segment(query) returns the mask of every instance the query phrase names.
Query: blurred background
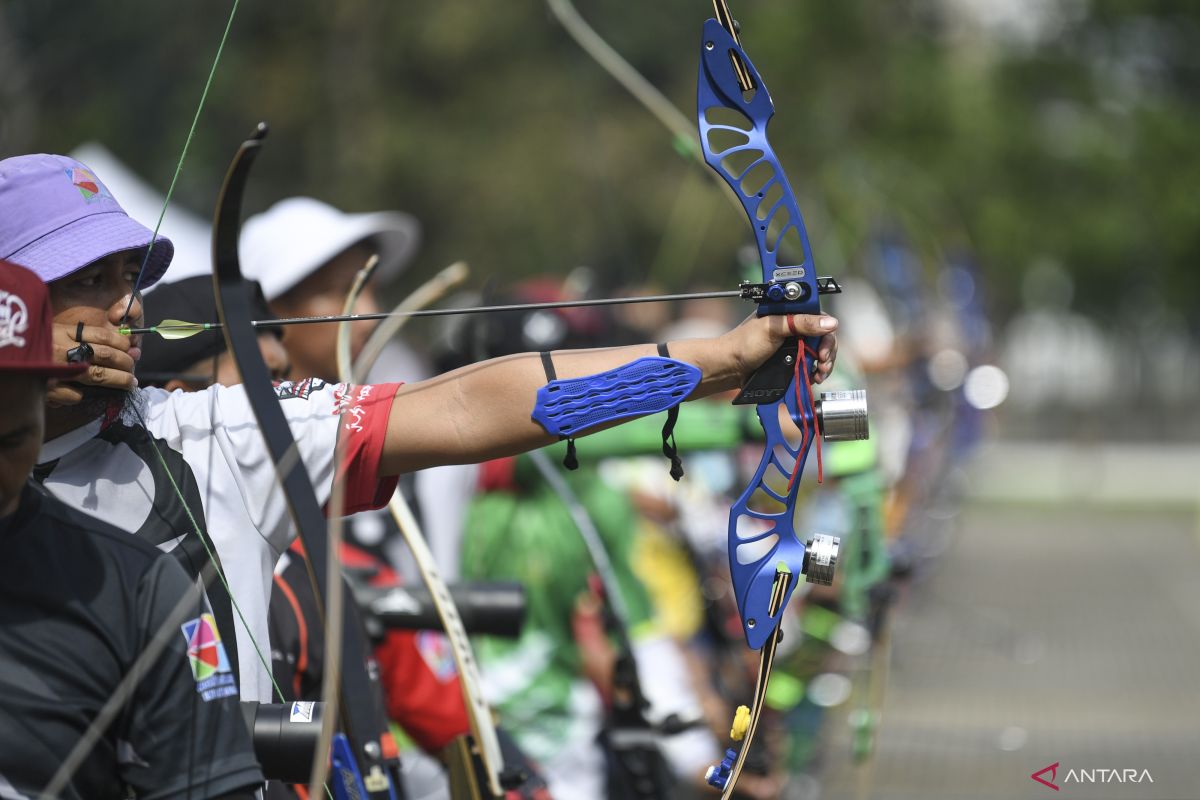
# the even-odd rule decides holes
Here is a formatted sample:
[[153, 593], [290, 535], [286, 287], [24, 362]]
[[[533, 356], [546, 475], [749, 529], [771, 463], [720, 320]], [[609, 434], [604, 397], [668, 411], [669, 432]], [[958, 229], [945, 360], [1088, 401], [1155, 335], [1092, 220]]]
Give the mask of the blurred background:
[[[777, 106], [771, 139], [798, 195], [819, 269], [847, 286], [831, 309], [842, 318], [847, 364], [867, 376], [893, 567], [885, 627], [856, 611], [873, 638], [868, 659], [830, 672], [871, 671], [867, 702], [829, 693], [782, 797], [1049, 797], [1030, 774], [1057, 761], [1061, 789], [1077, 797], [1200, 798], [1200, 490], [1200, 350], [1196, 346], [1200, 313], [1200, 4], [1146, 0], [739, 1], [731, 8]], [[423, 247], [385, 296], [396, 300], [452, 260], [468, 260], [476, 283], [506, 288], [532, 276], [571, 276], [573, 294], [733, 288], [746, 265], [746, 224], [684, 139], [669, 131], [571, 39], [551, 7], [535, 2], [243, 1], [234, 21], [171, 204], [207, 220], [233, 149], [260, 119], [273, 128], [247, 197], [251, 214], [288, 195], [309, 194], [349, 211], [403, 209], [422, 223]], [[227, 2], [8, 0], [0, 4], [0, 157], [99, 143], [161, 195], [170, 184], [231, 7]], [[700, 0], [642, 3], [578, 0], [578, 12], [688, 119], [693, 118], [699, 30], [711, 7]], [[1154, 782], [1062, 784], [1068, 768], [1149, 770]], [[407, 335], [418, 350], [436, 338], [433, 326], [414, 324]], [[663, 308], [659, 327], [687, 313]]]

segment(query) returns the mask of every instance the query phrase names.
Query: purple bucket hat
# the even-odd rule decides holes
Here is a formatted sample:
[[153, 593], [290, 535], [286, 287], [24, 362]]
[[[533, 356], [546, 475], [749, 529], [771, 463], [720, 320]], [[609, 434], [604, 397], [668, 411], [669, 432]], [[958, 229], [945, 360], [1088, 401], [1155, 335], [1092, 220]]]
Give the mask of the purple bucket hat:
[[73, 159], [60, 155], [34, 154], [0, 160], [0, 258], [26, 267], [48, 283], [63, 278], [97, 260], [121, 251], [145, 247], [155, 240], [139, 288], [150, 287], [164, 274], [174, 254], [174, 245], [164, 236], [154, 237], [151, 231], [128, 216], [104, 185], [87, 166]]

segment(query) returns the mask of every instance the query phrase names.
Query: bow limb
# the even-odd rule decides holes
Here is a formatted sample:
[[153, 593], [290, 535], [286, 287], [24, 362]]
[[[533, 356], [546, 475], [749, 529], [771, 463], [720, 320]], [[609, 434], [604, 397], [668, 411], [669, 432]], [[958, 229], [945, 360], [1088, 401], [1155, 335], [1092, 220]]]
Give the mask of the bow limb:
[[[674, 147], [690, 161], [701, 164], [703, 150], [694, 125], [665, 95], [635, 68], [592, 27], [580, 15], [571, 0], [547, 0], [547, 6], [574, 41], [606, 72], [610, 75], [671, 133]], [[736, 198], [725, 191], [721, 191], [736, 207], [740, 208]], [[719, 187], [725, 187], [718, 176], [706, 171]]]
[[571, 37], [589, 56], [629, 92], [671, 133], [676, 144], [690, 158], [698, 161], [700, 156], [700, 144], [692, 124], [660, 91], [641, 74], [584, 20], [570, 0], [547, 0], [547, 6]]
[[[259, 350], [256, 333], [248, 324], [251, 318], [249, 285], [242, 276], [238, 254], [242, 200], [250, 169], [266, 134], [266, 126], [260, 124], [251, 137], [242, 143], [230, 166], [221, 189], [215, 213], [213, 237], [214, 287], [218, 316], [239, 376], [277, 470], [294, 443], [290, 430], [271, 389], [272, 382]], [[286, 496], [289, 513], [305, 547], [315, 585], [318, 608], [327, 615], [328, 575], [318, 575], [313, 560], [328, 552], [327, 533], [317, 500], [297, 459], [291, 459], [292, 464], [279, 475]], [[338, 673], [341, 647], [333, 647], [340, 634], [324, 615], [322, 623], [325, 628], [325, 667], [322, 700], [326, 704], [321, 733], [315, 752], [321, 754], [329, 752], [339, 699], [328, 676]], [[309, 790], [311, 796], [320, 796], [327, 774], [326, 760], [318, 755], [314, 760]]]
[[[502, 776], [505, 766], [491, 712], [484, 698], [477, 664], [465, 629], [451, 595], [416, 519], [401, 491], [397, 488], [388, 504], [389, 512], [412, 554], [423, 581], [428, 589], [443, 629], [448, 639], [458, 672], [473, 742], [464, 743], [468, 765], [477, 764], [487, 785], [484, 789], [495, 799], [503, 796]], [[469, 270], [464, 262], [456, 262], [440, 272], [405, 299], [373, 334], [351, 370], [344, 364], [339, 364], [340, 380], [346, 383], [364, 380], [386, 343], [397, 334], [409, 318], [394, 312], [416, 310], [436, 301], [448, 291], [466, 279]], [[481, 788], [476, 786], [473, 767], [460, 774], [451, 768], [451, 796], [479, 797]], [[349, 352], [349, 322], [339, 324], [339, 350]], [[468, 786], [456, 785], [459, 780], [470, 782]]]
[[[349, 346], [344, 347], [347, 356], [345, 365], [341, 360], [341, 348], [339, 348], [339, 372], [344, 382], [348, 377], [355, 383], [365, 382], [366, 374], [374, 364], [389, 341], [397, 335], [410, 317], [405, 315], [425, 308], [435, 303], [468, 279], [470, 271], [466, 261], [457, 261], [438, 272], [406, 298], [372, 331], [361, 352], [355, 369], [351, 373], [349, 359]], [[339, 329], [339, 338], [342, 333]]]
[[622, 646], [631, 651], [631, 642], [628, 630], [629, 617], [615, 572], [606, 547], [594, 522], [582, 502], [543, 450], [534, 450], [527, 454], [541, 476], [565, 505], [579, 534], [598, 577], [605, 596], [604, 600], [610, 608], [615, 619], [617, 638]]
[[[357, 273], [343, 305], [342, 316], [347, 317], [351, 315], [360, 295], [371, 279], [380, 261], [378, 253], [371, 255], [363, 266]], [[339, 380], [345, 383], [350, 383], [351, 346], [351, 339], [349, 335], [349, 322], [344, 322], [339, 325], [336, 343], [336, 357]]]
[[[323, 609], [326, 647], [323, 699], [326, 704], [323, 727], [311, 776], [310, 797], [322, 792], [329, 765], [324, 755], [329, 749], [335, 720], [340, 720], [357, 764], [361, 768], [367, 786], [359, 791], [380, 799], [390, 797], [380, 736], [382, 731], [374, 720], [349, 711], [370, 708], [369, 681], [364, 659], [366, 652], [361, 630], [345, 606], [339, 606], [341, 582], [337, 542], [340, 535], [340, 517], [335, 516], [328, 525], [304, 465], [297, 456], [296, 444], [277, 397], [250, 321], [254, 294], [251, 284], [242, 277], [238, 256], [242, 197], [252, 164], [266, 134], [266, 125], [260, 125], [253, 135], [241, 145], [227, 173], [218, 202], [214, 224], [214, 292], [229, 352], [233, 355], [247, 398], [276, 469], [292, 520], [305, 548], [319, 608]], [[335, 479], [331, 503], [338, 508], [340, 480]], [[353, 656], [342, 664], [342, 649], [349, 649]], [[343, 772], [335, 783], [340, 786], [351, 776]]]

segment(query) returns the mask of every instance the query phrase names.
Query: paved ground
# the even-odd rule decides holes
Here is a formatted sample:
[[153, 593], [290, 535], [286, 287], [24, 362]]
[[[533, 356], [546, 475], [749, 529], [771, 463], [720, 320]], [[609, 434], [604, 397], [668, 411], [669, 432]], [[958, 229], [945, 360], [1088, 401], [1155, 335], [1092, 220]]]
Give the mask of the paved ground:
[[1188, 442], [1170, 444], [1118, 443], [1100, 441], [1073, 443], [1030, 441], [990, 441], [983, 444], [974, 456], [968, 484], [971, 495], [977, 499], [1020, 504], [1037, 503], [1118, 506], [1133, 508], [1200, 507], [1200, 445]]
[[[844, 721], [831, 717], [822, 800], [968, 798], [1135, 798], [1139, 800], [1200, 798], [1200, 542], [1195, 511], [1137, 512], [1085, 504], [1037, 508], [975, 502], [957, 519], [956, 532], [934, 571], [909, 589], [894, 620], [892, 669], [876, 756], [870, 768], [850, 766]], [[1148, 769], [1155, 783], [1065, 783], [1068, 769]], [[1059, 793], [1031, 781], [1030, 773], [1057, 761]]]

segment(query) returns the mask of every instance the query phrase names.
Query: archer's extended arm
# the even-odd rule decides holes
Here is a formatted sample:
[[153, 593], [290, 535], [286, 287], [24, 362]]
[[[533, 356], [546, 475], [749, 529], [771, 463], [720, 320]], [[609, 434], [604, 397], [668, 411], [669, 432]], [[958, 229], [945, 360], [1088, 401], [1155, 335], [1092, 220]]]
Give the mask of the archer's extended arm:
[[[427, 381], [405, 385], [398, 391], [393, 402], [379, 473], [389, 475], [446, 464], [476, 462], [515, 454], [552, 443], [556, 439], [531, 417], [537, 392], [548, 380], [540, 355], [531, 353], [500, 358], [465, 367]], [[742, 386], [752, 371], [774, 354], [791, 333], [783, 316], [751, 317], [719, 338], [676, 341], [670, 343], [671, 358], [698, 367], [701, 380], [688, 399], [697, 399]], [[655, 345], [648, 344], [617, 348], [554, 352], [553, 362], [558, 378], [568, 379], [597, 374], [658, 353]], [[821, 381], [831, 372], [836, 354], [836, 320], [828, 316], [796, 315], [793, 319], [797, 329], [807, 336], [822, 337], [814, 380]]]

